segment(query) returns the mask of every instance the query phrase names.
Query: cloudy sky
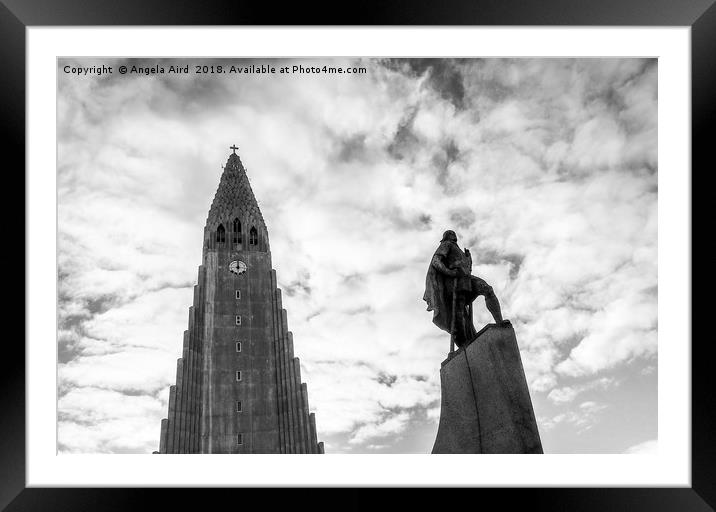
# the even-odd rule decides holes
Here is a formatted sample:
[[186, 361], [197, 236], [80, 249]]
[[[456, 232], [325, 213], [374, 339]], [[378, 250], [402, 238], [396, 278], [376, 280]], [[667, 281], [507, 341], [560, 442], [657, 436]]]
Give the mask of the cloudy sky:
[[[324, 60], [300, 61], [305, 65], [356, 65], [368, 68], [362, 75], [118, 75], [117, 65], [251, 64], [294, 65], [297, 61], [138, 61], [60, 60], [58, 68], [58, 213], [59, 331], [58, 448], [61, 453], [150, 453], [158, 448], [160, 421], [165, 415], [201, 257], [202, 229], [231, 144], [237, 144], [269, 230], [273, 258], [319, 433], [328, 453], [429, 453], [436, 433], [440, 402], [439, 367], [449, 348], [449, 337], [434, 326], [422, 300], [425, 271], [444, 230], [453, 228], [474, 257], [474, 272], [492, 285], [515, 328], [545, 451], [551, 453], [641, 453], [655, 450], [657, 435], [657, 64], [655, 59]], [[115, 75], [77, 76], [61, 72], [65, 65], [115, 65]], [[477, 329], [491, 320], [480, 297], [474, 306]]]

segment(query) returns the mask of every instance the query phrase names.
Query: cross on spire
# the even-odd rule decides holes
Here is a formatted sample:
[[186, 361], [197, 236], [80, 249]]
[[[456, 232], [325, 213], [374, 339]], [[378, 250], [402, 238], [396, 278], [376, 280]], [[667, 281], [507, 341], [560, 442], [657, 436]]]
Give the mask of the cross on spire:
[[239, 148], [235, 146], [235, 144], [231, 146], [230, 145], [230, 149], [234, 150], [233, 151], [233, 154], [236, 154], [236, 150]]

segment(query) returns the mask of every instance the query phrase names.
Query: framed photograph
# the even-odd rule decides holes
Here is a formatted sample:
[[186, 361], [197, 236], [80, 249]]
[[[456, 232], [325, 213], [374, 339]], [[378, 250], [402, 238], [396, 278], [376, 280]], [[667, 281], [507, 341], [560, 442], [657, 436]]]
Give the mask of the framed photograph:
[[568, 502], [578, 509], [710, 510], [716, 500], [709, 391], [713, 386], [705, 344], [692, 343], [691, 277], [692, 167], [703, 160], [713, 106], [716, 9], [708, 0], [680, 5], [634, 1], [599, 7], [585, 4], [456, 2], [439, 8], [409, 4], [364, 8], [348, 23], [293, 6], [287, 10], [209, 3], [92, 4], [64, 0], [51, 5], [5, 0], [1, 13], [6, 153], [18, 156], [17, 188], [25, 188], [25, 252], [25, 346], [11, 346], [4, 381], [1, 506], [14, 511], [62, 504], [104, 510], [141, 500], [136, 487], [409, 487], [528, 488], [510, 496], [547, 511]]

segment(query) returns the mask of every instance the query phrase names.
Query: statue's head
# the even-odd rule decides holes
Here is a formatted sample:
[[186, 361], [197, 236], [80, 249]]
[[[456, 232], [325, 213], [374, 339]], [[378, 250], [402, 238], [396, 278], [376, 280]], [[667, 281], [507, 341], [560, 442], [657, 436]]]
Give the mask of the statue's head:
[[448, 230], [444, 232], [441, 242], [448, 241], [457, 242], [457, 237], [454, 231], [452, 230]]

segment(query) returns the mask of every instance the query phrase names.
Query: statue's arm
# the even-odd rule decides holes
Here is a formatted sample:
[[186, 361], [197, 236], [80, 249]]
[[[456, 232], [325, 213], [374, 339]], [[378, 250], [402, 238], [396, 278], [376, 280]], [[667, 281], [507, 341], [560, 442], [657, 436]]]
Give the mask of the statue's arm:
[[443, 256], [439, 254], [434, 254], [431, 264], [437, 271], [441, 273], [452, 277], [456, 277], [458, 275], [458, 271], [455, 269], [449, 269], [445, 264], [443, 260]]

